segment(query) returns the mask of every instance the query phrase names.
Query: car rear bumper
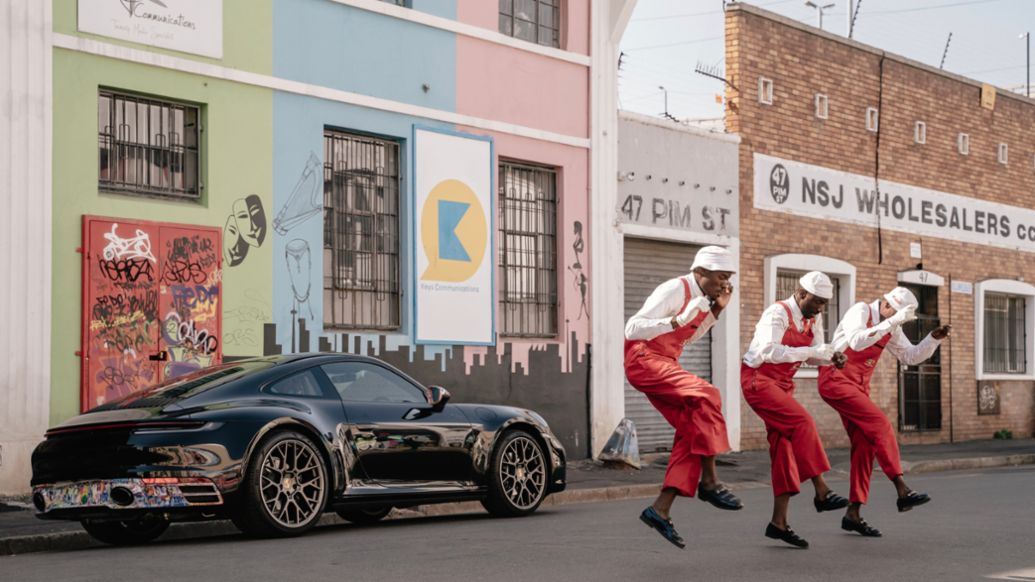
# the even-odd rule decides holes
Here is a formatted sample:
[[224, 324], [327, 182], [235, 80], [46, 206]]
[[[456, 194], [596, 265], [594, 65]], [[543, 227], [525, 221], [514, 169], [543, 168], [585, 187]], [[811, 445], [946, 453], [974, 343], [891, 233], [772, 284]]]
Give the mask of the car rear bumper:
[[127, 516], [138, 513], [142, 510], [169, 510], [217, 508], [224, 504], [224, 498], [214, 483], [206, 478], [187, 477], [181, 478], [164, 477], [160, 478], [132, 478], [98, 479], [38, 485], [33, 490], [33, 503], [37, 511], [37, 517], [48, 519], [77, 519], [99, 514], [119, 515], [124, 512]]

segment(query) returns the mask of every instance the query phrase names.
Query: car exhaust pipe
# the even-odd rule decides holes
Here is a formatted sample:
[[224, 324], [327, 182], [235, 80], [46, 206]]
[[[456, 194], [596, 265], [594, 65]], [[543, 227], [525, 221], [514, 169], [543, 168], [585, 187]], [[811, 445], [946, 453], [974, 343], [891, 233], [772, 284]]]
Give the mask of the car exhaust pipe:
[[113, 487], [110, 493], [110, 498], [116, 505], [124, 507], [130, 506], [134, 501], [134, 495], [132, 491], [125, 487]]
[[34, 506], [38, 511], [43, 512], [46, 507], [46, 503], [44, 498], [41, 493], [37, 492], [32, 497], [32, 502]]

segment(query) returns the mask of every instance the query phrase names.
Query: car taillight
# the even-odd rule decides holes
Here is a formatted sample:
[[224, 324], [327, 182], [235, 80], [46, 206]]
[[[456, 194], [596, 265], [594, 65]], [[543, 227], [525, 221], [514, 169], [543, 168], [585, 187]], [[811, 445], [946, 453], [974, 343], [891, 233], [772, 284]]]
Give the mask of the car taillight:
[[187, 429], [197, 428], [204, 426], [205, 422], [184, 420], [182, 421], [160, 421], [140, 422], [104, 423], [52, 428], [45, 433], [46, 438], [73, 433], [103, 430], [121, 430], [158, 429], [162, 430]]

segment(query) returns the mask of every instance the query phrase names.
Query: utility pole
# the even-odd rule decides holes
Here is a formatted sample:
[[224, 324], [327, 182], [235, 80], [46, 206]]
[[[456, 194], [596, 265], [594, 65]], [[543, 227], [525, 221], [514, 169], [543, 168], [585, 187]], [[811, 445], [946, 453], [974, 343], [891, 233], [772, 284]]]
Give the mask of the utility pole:
[[1026, 96], [1031, 98], [1031, 84], [1030, 75], [1031, 71], [1030, 62], [1030, 31], [1019, 36], [1026, 39]]
[[818, 26], [822, 31], [823, 25], [823, 14], [825, 10], [833, 7], [836, 5], [832, 3], [821, 6], [815, 3], [810, 0], [806, 0], [805, 5], [812, 8], [816, 9], [817, 13], [818, 22]]
[[852, 34], [852, 23], [854, 15], [854, 10], [855, 0], [848, 0], [847, 4], [846, 23], [846, 37], [851, 38]]

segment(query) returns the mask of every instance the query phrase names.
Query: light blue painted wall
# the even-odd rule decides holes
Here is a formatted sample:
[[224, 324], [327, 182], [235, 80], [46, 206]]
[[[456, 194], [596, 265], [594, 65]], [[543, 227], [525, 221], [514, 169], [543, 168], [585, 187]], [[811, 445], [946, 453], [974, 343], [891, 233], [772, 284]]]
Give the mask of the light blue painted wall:
[[[456, 41], [453, 33], [324, 0], [276, 0], [274, 11], [273, 72], [277, 77], [440, 109], [454, 111], [456, 98]], [[443, 0], [414, 1], [415, 8], [444, 17], [455, 18], [455, 2]], [[422, 88], [426, 83], [430, 87], [426, 93]]]

